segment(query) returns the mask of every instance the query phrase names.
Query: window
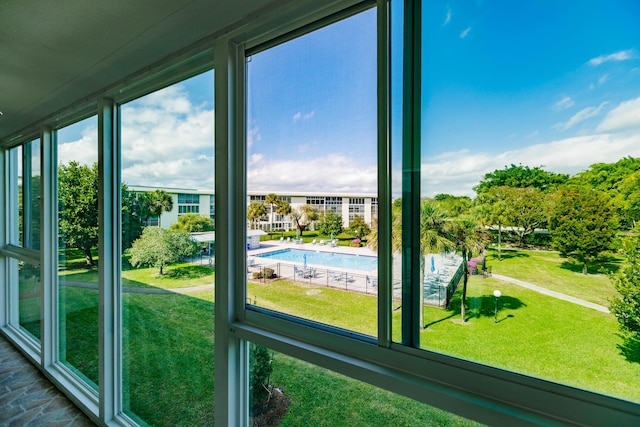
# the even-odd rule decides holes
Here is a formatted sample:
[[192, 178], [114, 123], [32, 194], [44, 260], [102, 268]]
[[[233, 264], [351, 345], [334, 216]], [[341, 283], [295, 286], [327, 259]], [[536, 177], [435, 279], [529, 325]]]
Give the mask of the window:
[[[277, 196], [294, 192], [331, 194], [337, 191], [377, 191], [375, 174], [377, 157], [376, 108], [376, 10], [368, 10], [267, 49], [251, 53], [247, 65], [248, 137], [253, 138], [248, 148], [247, 187], [249, 192], [263, 191]], [[343, 229], [342, 211], [343, 197], [307, 195], [302, 206], [294, 204], [291, 216], [296, 233], [288, 239], [296, 243], [296, 247], [255, 253], [252, 245], [249, 253], [249, 281], [247, 287], [247, 301], [252, 309], [267, 309], [373, 336], [377, 334], [376, 326], [377, 318], [377, 258], [374, 250], [364, 247], [356, 254], [347, 252], [337, 247], [337, 238]], [[336, 220], [320, 237], [314, 225], [326, 212], [334, 212]], [[362, 305], [361, 318], [340, 315], [342, 304]], [[273, 292], [262, 284], [276, 278], [279, 292]], [[363, 178], [362, 170], [370, 171]]]
[[[144, 425], [213, 425], [214, 363], [213, 296], [214, 268], [208, 241], [195, 242], [188, 231], [166, 231], [179, 221], [171, 202], [161, 203], [161, 213], [162, 228], [134, 220], [146, 217], [145, 206], [130, 203], [123, 197], [122, 210], [134, 213], [132, 220], [121, 224], [129, 239], [123, 243], [122, 269], [123, 353], [123, 407], [125, 415]], [[203, 188], [212, 188], [214, 184], [213, 105], [212, 81], [214, 72], [209, 71], [119, 106], [122, 119], [122, 184], [128, 186], [144, 186], [157, 189], [182, 187], [186, 183], [196, 183]], [[178, 193], [177, 198], [167, 193], [178, 205], [177, 214], [199, 213], [200, 194]], [[209, 196], [210, 210], [213, 214], [213, 196]], [[178, 144], [174, 141], [190, 141], [189, 145]], [[157, 167], [163, 173], [154, 173]]]
[[199, 213], [199, 206], [187, 205], [179, 205], [178, 208], [179, 208], [178, 212], [179, 214], [192, 213]]
[[200, 202], [200, 196], [197, 194], [189, 194], [179, 193], [178, 196], [178, 203], [181, 204], [199, 204]]
[[[595, 29], [604, 19], [625, 22], [623, 8], [594, 3], [587, 9], [569, 3], [550, 14], [549, 5], [529, 0], [520, 3], [447, 5], [425, 1], [423, 13], [421, 158], [420, 193], [412, 203], [419, 203], [421, 257], [419, 274], [412, 279], [422, 283], [424, 306], [419, 335], [422, 348], [556, 382], [639, 402], [640, 389], [627, 381], [634, 367], [621, 349], [630, 343], [619, 335], [619, 325], [608, 307], [616, 292], [607, 274], [615, 271], [607, 263], [579, 255], [583, 250], [620, 259], [611, 245], [616, 234], [612, 226], [613, 212], [605, 205], [616, 195], [614, 171], [629, 168], [629, 152], [638, 152], [622, 142], [621, 119], [630, 104], [638, 102], [625, 83], [639, 62], [626, 56], [629, 39], [615, 29], [613, 35]], [[605, 47], [597, 43], [606, 34], [607, 39], [622, 37]], [[596, 237], [603, 244], [585, 246], [587, 236]], [[574, 16], [574, 24], [567, 27], [560, 16]], [[581, 46], [580, 51], [565, 48], [575, 43]], [[402, 207], [410, 206], [403, 193]], [[622, 223], [619, 232], [629, 228]]]
[[58, 162], [57, 174], [58, 222], [58, 297], [59, 322], [58, 326], [59, 344], [59, 360], [92, 387], [98, 389], [99, 383], [98, 321], [99, 315], [98, 283], [98, 246], [99, 242], [98, 223], [98, 168], [97, 117], [93, 116], [62, 128], [56, 131]]

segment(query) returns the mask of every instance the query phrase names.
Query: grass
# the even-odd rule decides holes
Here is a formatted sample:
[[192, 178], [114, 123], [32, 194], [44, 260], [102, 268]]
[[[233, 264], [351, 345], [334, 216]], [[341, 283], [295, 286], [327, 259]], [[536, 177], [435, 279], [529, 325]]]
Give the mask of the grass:
[[[633, 379], [640, 377], [640, 340], [622, 336], [613, 316], [544, 295], [491, 278], [470, 277], [468, 291], [467, 323], [459, 320], [460, 292], [448, 310], [430, 307], [424, 309], [426, 328], [421, 336], [422, 348], [638, 402], [640, 390]], [[153, 425], [209, 425], [213, 421], [214, 369], [213, 290], [188, 294], [152, 295], [125, 293], [123, 308], [124, 330], [124, 394], [127, 413]], [[374, 425], [472, 425], [468, 421], [420, 403], [280, 354], [275, 354], [272, 383], [284, 389], [291, 402], [289, 412], [282, 422], [282, 426], [313, 425], [369, 426]], [[371, 335], [377, 332], [377, 301], [375, 297], [305, 284], [278, 280], [268, 284], [248, 283], [248, 296], [256, 305]], [[522, 279], [547, 287], [557, 286], [561, 292], [602, 303], [601, 293], [612, 292], [606, 276], [584, 277], [573, 271], [554, 253], [528, 251], [506, 252], [503, 262], [489, 259], [494, 272]], [[84, 377], [97, 383], [97, 291], [63, 286], [61, 293], [65, 306], [66, 361]], [[187, 287], [213, 282], [214, 274], [209, 267], [178, 264], [167, 268], [173, 273], [161, 278], [153, 277], [154, 269], [123, 269], [123, 282], [130, 285], [170, 288]], [[96, 278], [94, 270], [65, 271], [69, 280]], [[494, 288], [502, 291], [497, 325], [493, 323]], [[400, 311], [395, 311], [393, 320], [394, 336], [399, 335]]]
[[[460, 301], [458, 293], [449, 310], [430, 308], [425, 309], [425, 319], [428, 326], [421, 336], [422, 346], [427, 349], [501, 368], [629, 400], [640, 402], [640, 390], [635, 382], [628, 379], [640, 377], [640, 363], [625, 356], [622, 349], [627, 343], [624, 337], [620, 335], [617, 321], [614, 316], [568, 302], [549, 297], [523, 288], [493, 279], [474, 278], [469, 281], [467, 323], [461, 324], [459, 311]], [[500, 289], [502, 293], [499, 303], [498, 323], [494, 324], [495, 299], [493, 295], [493, 289]]]
[[603, 264], [592, 265], [589, 275], [581, 274], [582, 266], [572, 263], [565, 258], [560, 257], [558, 252], [525, 250], [502, 249], [502, 261], [497, 260], [497, 251], [493, 250], [489, 252], [487, 259], [493, 273], [500, 274], [529, 282], [539, 286], [605, 306], [609, 306], [609, 299], [617, 294], [610, 281], [606, 272], [616, 272], [621, 259], [611, 257]]

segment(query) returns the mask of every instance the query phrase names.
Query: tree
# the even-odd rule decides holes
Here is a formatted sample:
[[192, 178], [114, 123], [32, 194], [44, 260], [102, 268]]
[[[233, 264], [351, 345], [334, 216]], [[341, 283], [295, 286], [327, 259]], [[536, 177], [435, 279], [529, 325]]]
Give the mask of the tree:
[[473, 207], [473, 202], [469, 196], [455, 196], [448, 194], [437, 194], [434, 198], [441, 210], [444, 211], [448, 218], [452, 218], [469, 213], [469, 210]]
[[249, 392], [252, 415], [255, 415], [261, 404], [270, 394], [270, 376], [273, 370], [273, 359], [272, 355], [267, 348], [262, 346], [250, 343], [250, 362], [249, 366], [250, 370], [250, 388]]
[[290, 215], [292, 210], [290, 203], [285, 200], [279, 200], [277, 204], [276, 205], [276, 212], [278, 215], [285, 216]]
[[640, 237], [631, 237], [623, 239], [622, 248], [622, 252], [626, 259], [622, 270], [617, 274], [611, 277], [613, 285], [620, 295], [620, 297], [614, 297], [611, 303], [611, 311], [616, 317], [622, 329], [634, 333], [640, 333]]
[[150, 216], [142, 199], [140, 193], [129, 191], [128, 186], [123, 183], [121, 187], [122, 235], [122, 250], [124, 251], [130, 247], [133, 241], [140, 237], [145, 226], [144, 219]]
[[613, 206], [619, 219], [620, 226], [625, 229], [632, 229], [640, 218], [640, 158], [634, 158], [629, 156], [621, 159], [614, 163], [599, 163], [591, 165], [588, 169], [577, 174], [569, 181], [573, 184], [587, 186], [607, 194], [611, 197]]
[[544, 170], [540, 167], [531, 168], [527, 166], [511, 164], [509, 167], [505, 166], [503, 170], [494, 170], [493, 172], [485, 174], [483, 180], [476, 186], [472, 189], [478, 194], [484, 193], [493, 187], [504, 186], [522, 188], [531, 187], [536, 188], [542, 191], [548, 191], [568, 181], [569, 175], [550, 172]]
[[478, 195], [476, 201], [475, 214], [489, 225], [497, 225], [498, 233], [497, 237], [498, 259], [501, 262], [501, 252], [502, 230], [503, 225], [507, 222], [507, 192], [510, 187], [501, 186], [491, 188], [487, 191]]
[[352, 234], [358, 238], [362, 239], [362, 238], [370, 233], [371, 229], [364, 220], [362, 216], [356, 214], [350, 222], [349, 228]]
[[182, 231], [187, 233], [213, 231], [214, 229], [214, 222], [210, 217], [193, 213], [188, 213], [178, 217], [178, 221], [169, 227], [169, 230], [176, 231]]
[[328, 235], [336, 235], [340, 234], [343, 230], [343, 223], [342, 216], [332, 211], [328, 211], [321, 215], [318, 224], [318, 230], [321, 234]]
[[455, 245], [455, 249], [460, 251], [462, 256], [463, 276], [463, 285], [461, 305], [461, 320], [466, 323], [466, 315], [465, 306], [469, 271], [468, 270], [468, 261], [472, 253], [483, 251], [489, 240], [489, 236], [487, 230], [479, 226], [478, 222], [468, 218], [461, 218], [453, 221], [449, 224], [448, 231], [449, 240]]
[[59, 217], [58, 222], [61, 235], [67, 246], [82, 250], [85, 255], [87, 266], [93, 266], [93, 259], [91, 251], [98, 243], [98, 166], [96, 162], [92, 166], [82, 165], [76, 161], [72, 161], [67, 165], [59, 165], [58, 170], [58, 207]]
[[171, 194], [163, 190], [155, 190], [150, 192], [144, 193], [144, 201], [146, 204], [145, 206], [151, 216], [158, 217], [158, 226], [161, 226], [161, 216], [162, 212], [170, 212], [173, 208], [173, 200]]
[[602, 252], [609, 249], [615, 235], [615, 222], [608, 198], [605, 194], [583, 186], [573, 186], [561, 187], [554, 196], [549, 225], [549, 230], [552, 236], [551, 245], [554, 249], [558, 250], [562, 256], [575, 259], [583, 265], [582, 274], [587, 274], [588, 263], [597, 259]]
[[526, 188], [516, 188], [504, 187], [504, 194], [505, 196], [504, 201], [507, 224], [513, 227], [514, 231], [519, 236], [519, 243], [520, 247], [525, 247], [526, 238], [534, 232], [536, 228], [542, 228], [546, 227], [547, 214], [545, 198], [545, 194], [541, 191], [535, 188], [530, 187]]
[[297, 208], [292, 208], [291, 212], [291, 216], [300, 234], [314, 221], [318, 219], [318, 213], [315, 208], [308, 204], [304, 204]]
[[273, 219], [274, 207], [279, 201], [280, 200], [278, 196], [274, 193], [270, 193], [265, 196], [265, 205], [269, 205], [270, 207], [270, 216], [269, 229], [273, 231]]
[[268, 214], [265, 205], [260, 202], [251, 202], [247, 209], [247, 218], [252, 225], [252, 229], [256, 229], [256, 223], [263, 217]]
[[165, 230], [160, 227], [146, 227], [139, 238], [133, 242], [132, 247], [127, 251], [130, 256], [129, 262], [133, 267], [144, 266], [151, 266], [159, 269], [159, 274], [163, 275], [163, 269], [167, 264], [178, 261], [182, 257], [194, 256], [198, 250], [198, 244], [189, 234], [181, 231], [171, 231]]
[[[420, 243], [419, 272], [418, 283], [424, 283], [425, 261], [425, 256], [431, 253], [438, 253], [454, 249], [454, 245], [447, 237], [447, 225], [448, 219], [443, 211], [441, 211], [433, 200], [422, 200], [420, 206]], [[402, 204], [401, 200], [396, 200], [392, 206], [392, 217], [391, 221], [392, 233], [391, 243], [393, 253], [400, 253], [402, 250]], [[368, 241], [369, 246], [377, 250], [378, 239], [377, 220], [376, 220]], [[420, 285], [420, 289], [418, 297], [421, 302], [424, 298], [424, 287]], [[423, 310], [420, 310], [420, 322], [421, 328], [424, 324], [423, 315]]]

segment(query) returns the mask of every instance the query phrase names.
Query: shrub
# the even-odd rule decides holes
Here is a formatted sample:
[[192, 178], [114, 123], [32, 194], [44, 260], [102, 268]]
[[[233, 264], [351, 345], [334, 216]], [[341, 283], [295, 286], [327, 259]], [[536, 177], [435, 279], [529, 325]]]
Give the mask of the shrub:
[[353, 239], [350, 244], [351, 247], [361, 247], [361, 240], [359, 239]]
[[252, 275], [253, 279], [264, 279], [262, 278], [268, 279], [272, 279], [277, 277], [274, 270], [271, 268], [266, 267], [268, 268], [261, 269], [261, 271], [255, 272], [254, 271]]
[[470, 260], [467, 262], [468, 270], [468, 271], [470, 275], [477, 274], [477, 266], [476, 262]]
[[255, 415], [255, 411], [260, 405], [270, 394], [270, 376], [273, 370], [272, 357], [268, 349], [262, 346], [251, 344], [250, 351], [250, 400], [252, 407], [252, 414]]

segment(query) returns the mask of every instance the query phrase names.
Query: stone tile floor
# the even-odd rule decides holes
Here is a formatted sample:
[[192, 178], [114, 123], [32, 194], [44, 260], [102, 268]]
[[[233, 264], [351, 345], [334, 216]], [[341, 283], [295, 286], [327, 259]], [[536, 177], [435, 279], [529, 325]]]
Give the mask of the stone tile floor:
[[21, 426], [89, 427], [95, 425], [35, 367], [9, 342], [0, 334], [0, 427]]

